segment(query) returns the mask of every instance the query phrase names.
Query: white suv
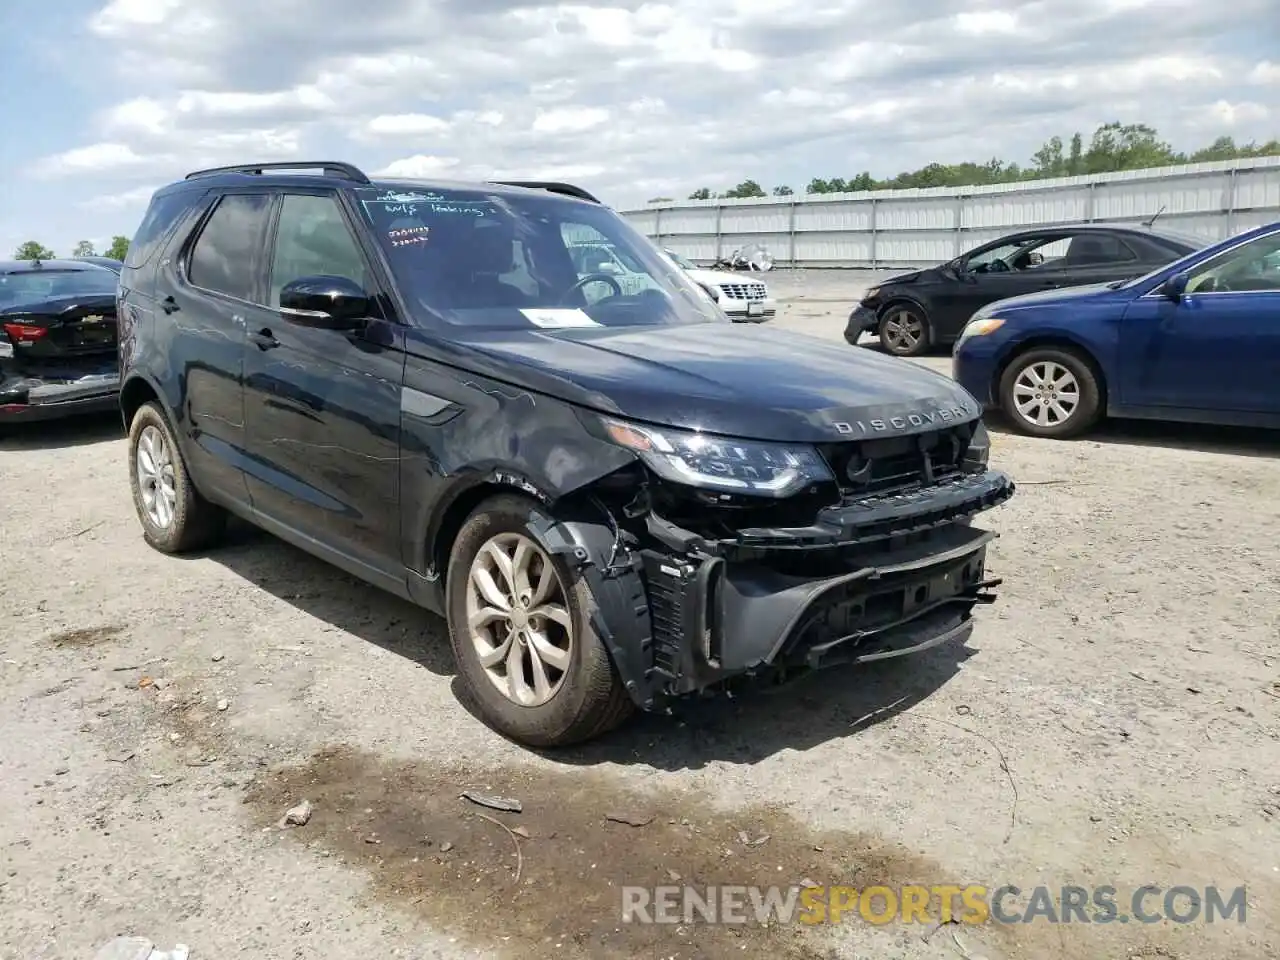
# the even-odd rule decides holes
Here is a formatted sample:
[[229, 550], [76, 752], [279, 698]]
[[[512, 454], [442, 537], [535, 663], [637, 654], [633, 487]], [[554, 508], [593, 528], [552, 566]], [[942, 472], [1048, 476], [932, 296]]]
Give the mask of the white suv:
[[723, 311], [734, 321], [760, 322], [771, 319], [776, 315], [777, 307], [776, 302], [770, 295], [767, 285], [750, 273], [741, 273], [700, 268], [676, 252], [664, 248], [663, 252], [670, 260], [689, 274], [691, 278], [710, 291]]

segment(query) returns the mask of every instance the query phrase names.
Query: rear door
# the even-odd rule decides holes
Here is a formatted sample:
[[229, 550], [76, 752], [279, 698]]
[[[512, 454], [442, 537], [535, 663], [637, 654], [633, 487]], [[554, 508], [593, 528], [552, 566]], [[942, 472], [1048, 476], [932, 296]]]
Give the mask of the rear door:
[[251, 315], [245, 370], [249, 460], [247, 480], [253, 507], [267, 520], [336, 551], [363, 572], [403, 578], [400, 551], [399, 507], [400, 399], [405, 359], [401, 326], [382, 314], [391, 307], [381, 305], [361, 332], [344, 332], [297, 325], [278, 310], [284, 284], [309, 276], [336, 276], [353, 280], [384, 304], [390, 303], [340, 199], [334, 191], [297, 189], [281, 193], [267, 254], [268, 279], [264, 301]]
[[244, 363], [247, 316], [256, 308], [263, 282], [261, 249], [268, 221], [271, 196], [262, 190], [229, 192], [212, 198], [200, 222], [174, 258], [165, 257], [157, 269], [158, 308], [154, 318], [166, 341], [167, 380], [179, 383], [176, 406], [182, 423], [181, 439], [193, 473], [208, 496], [247, 503], [244, 473], [246, 440], [244, 412]]

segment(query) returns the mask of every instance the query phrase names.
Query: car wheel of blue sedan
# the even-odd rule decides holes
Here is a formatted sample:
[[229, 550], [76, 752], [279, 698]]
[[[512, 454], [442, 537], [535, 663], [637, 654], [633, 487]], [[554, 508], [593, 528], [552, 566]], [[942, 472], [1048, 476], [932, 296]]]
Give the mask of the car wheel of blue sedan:
[[1101, 410], [1101, 389], [1098, 377], [1085, 359], [1074, 352], [1063, 348], [1050, 347], [1032, 349], [1014, 358], [1001, 377], [999, 395], [1004, 412], [1018, 431], [1033, 436], [1062, 439], [1080, 435], [1098, 422]]

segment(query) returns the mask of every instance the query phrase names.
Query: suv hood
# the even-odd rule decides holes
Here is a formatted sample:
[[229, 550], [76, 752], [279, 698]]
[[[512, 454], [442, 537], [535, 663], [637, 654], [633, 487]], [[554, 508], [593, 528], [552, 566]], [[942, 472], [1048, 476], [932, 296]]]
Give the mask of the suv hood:
[[751, 439], [802, 442], [824, 442], [917, 433], [969, 421], [981, 415], [978, 402], [950, 378], [908, 361], [788, 331], [714, 323], [678, 326], [543, 330], [459, 330], [446, 342], [416, 330], [406, 331], [407, 349], [415, 351], [415, 341], [435, 352], [446, 348], [452, 356], [447, 360], [490, 378], [602, 412], [641, 421]]

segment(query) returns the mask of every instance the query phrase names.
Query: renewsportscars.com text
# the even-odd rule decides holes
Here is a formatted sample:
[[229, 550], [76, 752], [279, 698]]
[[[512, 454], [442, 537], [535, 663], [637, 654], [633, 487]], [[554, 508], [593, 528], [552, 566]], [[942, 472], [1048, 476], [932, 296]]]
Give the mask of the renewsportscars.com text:
[[1043, 885], [1024, 890], [1010, 884], [993, 889], [980, 885], [919, 885], [855, 887], [849, 886], [766, 887], [725, 885], [721, 886], [622, 887], [622, 922], [649, 924], [723, 923], [728, 924], [836, 924], [854, 920], [880, 925], [895, 923], [1027, 924], [1036, 923], [1145, 923], [1246, 922], [1246, 888], [1232, 888], [1148, 885], [1124, 890], [1111, 886], [1084, 887], [1067, 885], [1055, 890]]

